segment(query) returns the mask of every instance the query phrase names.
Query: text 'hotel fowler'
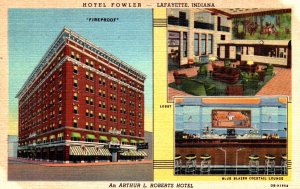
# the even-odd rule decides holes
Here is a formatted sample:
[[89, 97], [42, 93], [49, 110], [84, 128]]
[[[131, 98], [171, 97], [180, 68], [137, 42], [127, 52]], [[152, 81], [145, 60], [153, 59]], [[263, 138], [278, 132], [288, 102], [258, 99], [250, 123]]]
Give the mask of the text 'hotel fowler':
[[17, 95], [19, 102], [19, 138], [18, 157], [40, 159], [63, 162], [102, 161], [141, 160], [148, 154], [140, 149], [147, 148], [147, 143], [144, 142], [144, 83], [146, 75], [90, 42], [67, 28], [64, 28], [27, 80]]

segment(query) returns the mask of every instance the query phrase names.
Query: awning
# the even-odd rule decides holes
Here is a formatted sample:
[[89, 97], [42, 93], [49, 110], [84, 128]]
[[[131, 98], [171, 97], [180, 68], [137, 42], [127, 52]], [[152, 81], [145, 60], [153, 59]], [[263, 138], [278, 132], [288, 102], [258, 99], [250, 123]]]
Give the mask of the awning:
[[139, 143], [144, 143], [144, 140], [139, 140]]
[[114, 137], [111, 137], [111, 141], [114, 142], [119, 142], [118, 138]]
[[97, 156], [98, 155], [97, 151], [95, 147], [86, 147], [86, 155], [89, 156]]
[[81, 134], [76, 132], [72, 132], [71, 135], [71, 137], [77, 138], [81, 138]]
[[68, 155], [81, 156], [79, 155], [84, 155], [84, 152], [81, 146], [70, 146], [70, 154]]
[[137, 143], [137, 141], [133, 139], [132, 140], [131, 138], [130, 143], [135, 144]]
[[100, 135], [99, 140], [104, 141], [108, 141], [108, 140], [107, 136], [101, 136]]
[[127, 138], [123, 138], [122, 137], [121, 142], [126, 143], [128, 143], [129, 142]]
[[105, 148], [99, 148], [97, 152], [97, 155], [102, 156], [111, 156], [111, 154], [109, 150]]
[[95, 135], [90, 134], [86, 134], [86, 138], [89, 139], [95, 140], [94, 139], [96, 138]]
[[119, 155], [124, 156], [129, 156], [138, 157], [138, 156], [142, 157], [147, 156], [147, 153], [145, 151], [139, 150], [140, 151], [132, 150], [127, 150], [129, 151], [125, 151]]

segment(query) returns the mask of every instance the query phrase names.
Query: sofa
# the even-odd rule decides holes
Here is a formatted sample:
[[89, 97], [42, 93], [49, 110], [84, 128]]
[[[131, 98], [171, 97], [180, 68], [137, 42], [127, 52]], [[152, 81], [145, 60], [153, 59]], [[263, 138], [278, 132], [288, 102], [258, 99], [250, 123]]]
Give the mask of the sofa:
[[213, 66], [212, 77], [212, 79], [220, 81], [227, 83], [229, 83], [233, 84], [238, 82], [240, 78], [240, 75], [241, 71], [239, 69], [235, 68], [220, 66]]
[[265, 76], [272, 76], [273, 74], [273, 69], [274, 69], [272, 64], [268, 64], [266, 68], [264, 69], [265, 73]]
[[177, 85], [181, 85], [183, 79], [187, 78], [187, 75], [185, 74], [181, 74], [177, 71], [174, 71], [173, 74], [176, 86]]
[[194, 79], [190, 79], [186, 78], [187, 79], [183, 79], [182, 82], [181, 89], [186, 92], [193, 95], [200, 96], [211, 96], [215, 95], [216, 89], [216, 88], [215, 84], [206, 82], [200, 81]]
[[245, 89], [249, 88], [252, 89], [258, 89], [259, 80], [259, 76], [258, 73], [242, 73], [241, 75], [242, 79], [242, 83], [243, 83]]
[[238, 66], [239, 69], [244, 72], [249, 72], [253, 73], [257, 71], [259, 67], [256, 63], [252, 64], [253, 65], [248, 65], [246, 61], [241, 61], [239, 65]]
[[227, 86], [226, 89], [226, 94], [229, 96], [243, 96], [243, 94], [244, 90], [243, 85], [233, 85], [231, 86]]

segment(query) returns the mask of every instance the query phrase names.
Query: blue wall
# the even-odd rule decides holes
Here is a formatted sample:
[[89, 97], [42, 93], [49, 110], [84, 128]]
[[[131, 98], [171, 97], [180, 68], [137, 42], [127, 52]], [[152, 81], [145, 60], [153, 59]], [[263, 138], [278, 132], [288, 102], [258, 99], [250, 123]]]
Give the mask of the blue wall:
[[[218, 109], [231, 110], [251, 110], [251, 128], [236, 128], [236, 134], [245, 134], [249, 132], [254, 127], [259, 130], [260, 134], [268, 134], [277, 133], [281, 137], [286, 137], [286, 132], [283, 128], [287, 128], [287, 109], [286, 104], [279, 103], [277, 98], [269, 98], [261, 98], [261, 103], [257, 104], [212, 104], [203, 104], [199, 98], [186, 98], [184, 102], [175, 104], [175, 119], [176, 131], [183, 131], [190, 134], [202, 134], [204, 129], [208, 127], [211, 129], [212, 127], [212, 110]], [[219, 134], [226, 134], [227, 130], [223, 128], [213, 128]]]

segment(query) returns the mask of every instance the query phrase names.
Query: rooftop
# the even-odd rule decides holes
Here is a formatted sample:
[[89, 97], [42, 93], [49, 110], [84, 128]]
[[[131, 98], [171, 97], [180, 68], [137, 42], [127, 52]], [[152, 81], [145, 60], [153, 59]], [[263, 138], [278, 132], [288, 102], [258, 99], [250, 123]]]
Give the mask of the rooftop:
[[64, 27], [56, 39], [49, 48], [38, 64], [34, 69], [22, 87], [17, 94], [16, 97], [18, 97], [22, 94], [24, 90], [29, 88], [29, 85], [33, 83], [34, 80], [40, 71], [43, 70], [44, 66], [49, 63], [50, 58], [51, 58], [56, 51], [58, 47], [59, 47], [64, 43], [66, 39], [70, 39], [78, 43], [88, 49], [92, 51], [108, 61], [114, 64], [122, 69], [127, 72], [133, 74], [139, 78], [140, 79], [144, 80], [146, 79], [146, 75], [140, 71], [129, 65], [115, 56], [110, 53], [99, 47], [98, 47], [91, 42], [70, 29], [66, 27]]

